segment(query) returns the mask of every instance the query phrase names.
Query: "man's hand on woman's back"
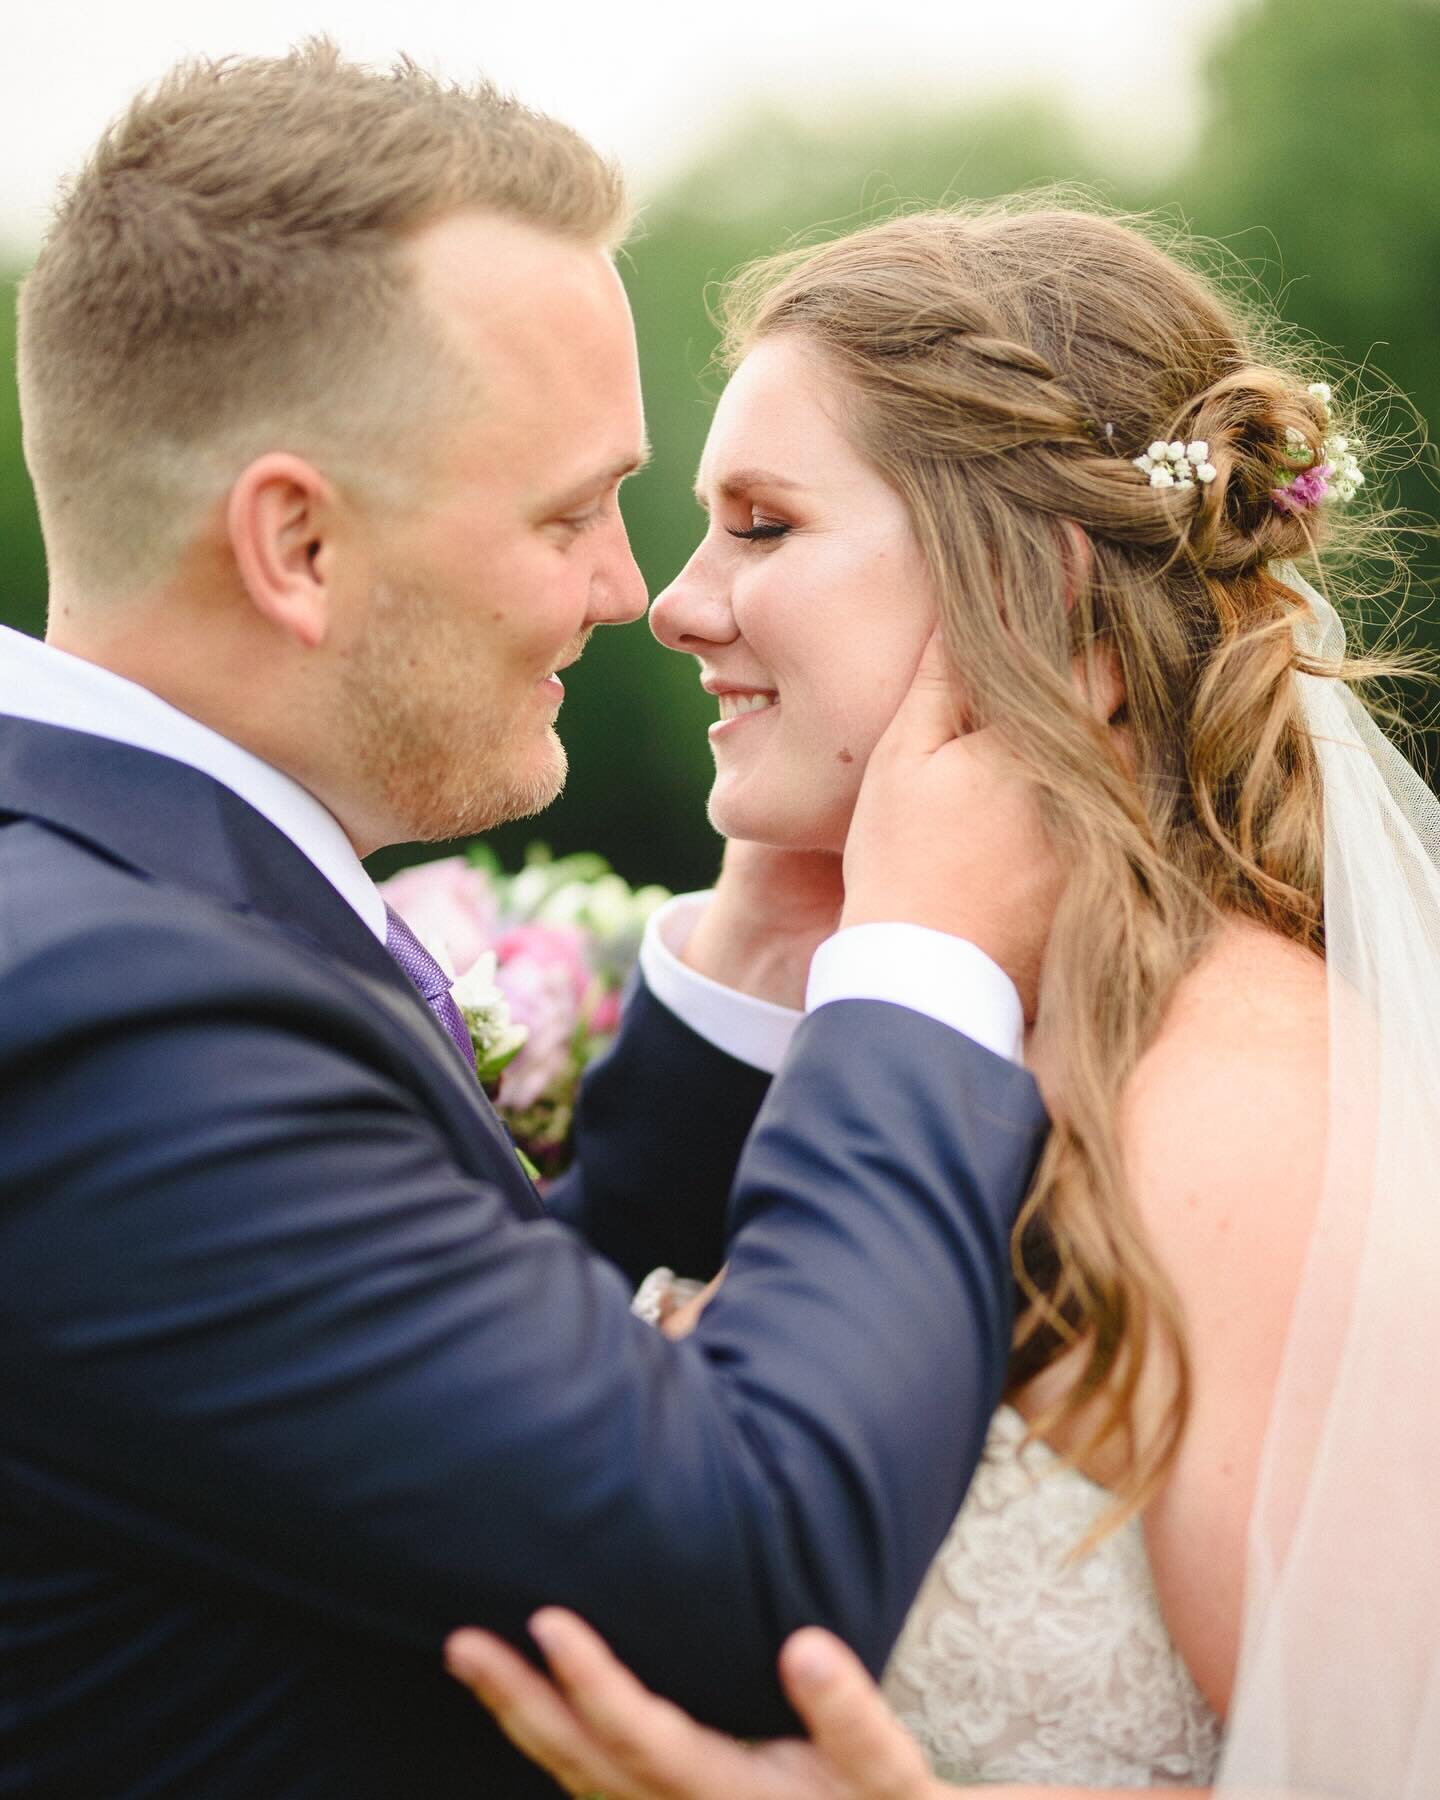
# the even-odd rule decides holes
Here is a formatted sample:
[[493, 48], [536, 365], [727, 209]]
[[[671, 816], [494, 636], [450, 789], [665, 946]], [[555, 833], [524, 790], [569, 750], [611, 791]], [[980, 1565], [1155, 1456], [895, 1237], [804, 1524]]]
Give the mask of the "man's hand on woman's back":
[[597, 1635], [572, 1613], [547, 1608], [531, 1622], [553, 1678], [549, 1681], [499, 1638], [472, 1629], [454, 1633], [445, 1650], [451, 1672], [486, 1705], [519, 1748], [551, 1772], [570, 1794], [617, 1800], [952, 1800], [957, 1791], [931, 1778], [919, 1749], [887, 1707], [861, 1663], [837, 1638], [813, 1628], [794, 1633], [781, 1652], [780, 1671], [787, 1696], [809, 1731], [809, 1740], [779, 1740], [750, 1746], [699, 1725], [678, 1708], [648, 1691], [619, 1663]]

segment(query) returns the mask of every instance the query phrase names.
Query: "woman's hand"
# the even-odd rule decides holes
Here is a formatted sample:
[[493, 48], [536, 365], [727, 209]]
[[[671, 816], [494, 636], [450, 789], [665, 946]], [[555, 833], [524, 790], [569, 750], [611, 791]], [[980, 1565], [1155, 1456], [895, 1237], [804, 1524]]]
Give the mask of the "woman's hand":
[[718, 1292], [727, 1270], [723, 1267], [698, 1293], [667, 1310], [662, 1309], [658, 1327], [665, 1336], [677, 1341], [691, 1334], [699, 1323], [703, 1313]]
[[933, 1780], [916, 1745], [892, 1715], [860, 1662], [839, 1640], [813, 1627], [793, 1634], [781, 1652], [780, 1673], [786, 1694], [810, 1733], [810, 1741], [782, 1740], [750, 1746], [699, 1725], [672, 1703], [651, 1694], [617, 1661], [597, 1634], [572, 1613], [546, 1608], [530, 1624], [553, 1678], [549, 1682], [509, 1646], [489, 1633], [466, 1629], [453, 1634], [445, 1647], [449, 1670], [489, 1708], [512, 1741], [574, 1795], [603, 1795], [606, 1800], [956, 1800], [957, 1791]]
[[803, 1004], [809, 964], [817, 945], [836, 930], [844, 898], [840, 856], [822, 852], [788, 851], [734, 839], [727, 845], [714, 896], [706, 907], [682, 953], [684, 962], [725, 986], [798, 1010]]

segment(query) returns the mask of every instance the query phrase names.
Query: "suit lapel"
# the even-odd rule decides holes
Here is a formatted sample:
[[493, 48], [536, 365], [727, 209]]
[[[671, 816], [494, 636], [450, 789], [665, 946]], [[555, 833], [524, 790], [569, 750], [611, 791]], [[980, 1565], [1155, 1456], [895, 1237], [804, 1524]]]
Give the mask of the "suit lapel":
[[310, 949], [347, 965], [402, 1031], [427, 1043], [437, 1076], [503, 1154], [508, 1169], [518, 1170], [511, 1138], [442, 1027], [388, 951], [344, 898], [294, 844], [253, 807], [207, 775], [177, 760], [81, 732], [0, 715], [0, 817], [30, 817], [157, 881], [206, 896], [238, 912], [257, 914]]

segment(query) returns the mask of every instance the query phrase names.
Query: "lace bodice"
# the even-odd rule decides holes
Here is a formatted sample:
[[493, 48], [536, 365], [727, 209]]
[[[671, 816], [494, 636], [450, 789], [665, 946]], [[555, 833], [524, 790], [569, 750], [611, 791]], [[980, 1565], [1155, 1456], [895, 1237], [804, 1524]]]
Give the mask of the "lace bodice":
[[1025, 1443], [1024, 1421], [1014, 1409], [1002, 1405], [992, 1422], [976, 1479], [924, 1582], [884, 1675], [884, 1694], [924, 1748], [937, 1776], [961, 1783], [1063, 1783], [1109, 1787], [1208, 1785], [1220, 1750], [1218, 1725], [1172, 1643], [1161, 1617], [1139, 1521], [1131, 1520], [1079, 1563], [1066, 1558], [1108, 1504], [1108, 1495], [1038, 1442]]

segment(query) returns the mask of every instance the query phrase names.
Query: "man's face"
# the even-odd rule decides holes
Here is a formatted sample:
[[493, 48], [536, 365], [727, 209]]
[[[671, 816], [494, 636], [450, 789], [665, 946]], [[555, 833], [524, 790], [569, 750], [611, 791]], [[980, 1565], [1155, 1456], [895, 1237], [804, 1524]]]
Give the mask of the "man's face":
[[415, 504], [372, 517], [357, 573], [364, 592], [343, 648], [344, 730], [356, 780], [391, 838], [435, 840], [481, 831], [549, 805], [564, 783], [566, 756], [552, 725], [564, 692], [554, 673], [578, 656], [593, 625], [638, 619], [647, 600], [616, 503], [619, 482], [645, 458], [644, 429], [632, 319], [622, 285], [607, 255], [510, 221], [462, 213], [426, 229], [413, 246], [419, 300], [471, 378], [476, 399], [433, 429], [423, 469], [412, 479]]

